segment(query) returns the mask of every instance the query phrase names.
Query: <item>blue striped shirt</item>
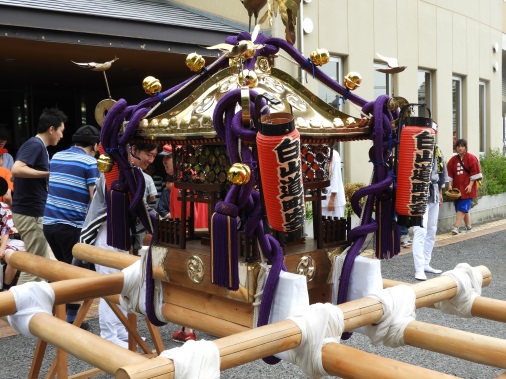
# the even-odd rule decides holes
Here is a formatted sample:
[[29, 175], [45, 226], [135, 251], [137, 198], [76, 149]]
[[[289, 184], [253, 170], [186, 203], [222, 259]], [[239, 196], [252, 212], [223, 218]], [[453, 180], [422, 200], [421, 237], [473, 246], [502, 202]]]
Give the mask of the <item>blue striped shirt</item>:
[[86, 216], [90, 200], [89, 186], [94, 186], [99, 174], [97, 167], [97, 162], [95, 158], [89, 155], [81, 148], [74, 146], [66, 150], [56, 153], [50, 161], [49, 191], [44, 213], [43, 225], [61, 224], [65, 224], [73, 226], [81, 229]]

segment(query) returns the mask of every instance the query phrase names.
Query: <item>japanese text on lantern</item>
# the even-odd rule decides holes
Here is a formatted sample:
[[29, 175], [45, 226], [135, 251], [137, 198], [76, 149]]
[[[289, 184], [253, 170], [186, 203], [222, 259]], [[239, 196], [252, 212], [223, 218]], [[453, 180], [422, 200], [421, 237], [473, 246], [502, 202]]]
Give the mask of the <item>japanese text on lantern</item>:
[[303, 191], [303, 185], [301, 172], [300, 149], [300, 140], [286, 137], [277, 145], [275, 149], [278, 162], [278, 170], [279, 182], [278, 191], [279, 195], [277, 197], [281, 204], [283, 223], [284, 231], [293, 231], [299, 229], [304, 223], [305, 213]]
[[415, 148], [413, 152], [414, 158], [414, 163], [410, 178], [411, 188], [411, 198], [409, 206], [411, 214], [425, 214], [427, 197], [430, 181], [430, 177], [432, 166], [432, 157], [434, 145], [434, 135], [425, 130], [412, 136], [415, 141]]

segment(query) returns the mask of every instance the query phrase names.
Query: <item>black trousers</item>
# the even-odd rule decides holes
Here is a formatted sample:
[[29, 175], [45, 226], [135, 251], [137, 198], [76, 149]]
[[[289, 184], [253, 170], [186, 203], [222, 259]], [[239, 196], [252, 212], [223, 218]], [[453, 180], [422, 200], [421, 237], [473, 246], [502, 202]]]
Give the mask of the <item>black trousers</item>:
[[72, 262], [72, 248], [79, 240], [81, 229], [65, 224], [54, 224], [50, 225], [43, 225], [43, 230], [45, 237], [55, 256], [59, 260], [71, 264]]

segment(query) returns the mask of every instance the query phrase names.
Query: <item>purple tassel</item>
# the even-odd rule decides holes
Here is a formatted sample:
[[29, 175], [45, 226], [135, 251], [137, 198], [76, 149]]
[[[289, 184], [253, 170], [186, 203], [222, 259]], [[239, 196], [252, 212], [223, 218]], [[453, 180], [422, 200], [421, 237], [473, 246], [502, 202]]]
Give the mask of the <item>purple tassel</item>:
[[129, 216], [128, 212], [129, 206], [129, 199], [125, 184], [119, 181], [114, 181], [111, 186], [111, 189], [107, 191], [106, 199], [108, 212], [107, 213], [107, 244], [115, 248], [123, 250], [129, 250], [131, 244], [130, 237]]
[[238, 208], [233, 204], [222, 202], [218, 202], [215, 208], [215, 212], [212, 216], [211, 223], [211, 277], [212, 283], [233, 290], [238, 290], [239, 286], [238, 263], [237, 223]]

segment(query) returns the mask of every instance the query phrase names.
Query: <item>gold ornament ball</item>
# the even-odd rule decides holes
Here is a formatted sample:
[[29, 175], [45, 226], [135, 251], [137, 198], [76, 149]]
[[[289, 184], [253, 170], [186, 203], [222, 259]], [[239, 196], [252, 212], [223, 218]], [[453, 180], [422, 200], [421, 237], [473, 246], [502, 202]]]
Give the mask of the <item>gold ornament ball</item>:
[[239, 73], [238, 77], [239, 83], [242, 86], [246, 86], [252, 88], [257, 86], [258, 82], [258, 77], [255, 71], [246, 69]]
[[231, 166], [228, 172], [228, 178], [231, 183], [237, 185], [242, 185], [248, 183], [251, 177], [251, 170], [249, 166], [245, 164], [241, 163], [236, 163]]
[[110, 172], [112, 169], [114, 162], [112, 158], [109, 155], [105, 154], [101, 154], [97, 160], [97, 167], [100, 172], [105, 173]]
[[310, 58], [314, 65], [319, 66], [321, 66], [329, 62], [330, 58], [330, 55], [327, 49], [317, 49], [310, 54]]
[[152, 76], [148, 76], [143, 80], [142, 85], [145, 92], [147, 94], [151, 96], [155, 96], [157, 93], [161, 91], [162, 87], [160, 81]]
[[345, 76], [344, 81], [345, 86], [350, 90], [354, 90], [359, 87], [362, 81], [362, 79], [361, 75], [357, 72], [350, 72]]
[[193, 72], [199, 72], [205, 65], [205, 59], [200, 55], [196, 53], [190, 53], [186, 58], [185, 62], [188, 68]]

